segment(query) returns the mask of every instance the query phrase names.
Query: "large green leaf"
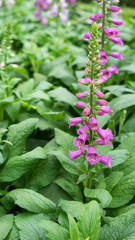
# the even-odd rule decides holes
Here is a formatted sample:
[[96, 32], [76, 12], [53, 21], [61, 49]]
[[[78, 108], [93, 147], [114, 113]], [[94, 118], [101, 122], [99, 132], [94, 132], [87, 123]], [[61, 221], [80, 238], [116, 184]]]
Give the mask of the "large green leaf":
[[106, 191], [107, 189], [110, 193], [114, 187], [115, 187], [123, 176], [123, 173], [118, 171], [113, 171], [109, 176], [105, 178], [106, 186]]
[[20, 240], [19, 234], [19, 230], [16, 225], [17, 224], [13, 223], [13, 226], [11, 230], [5, 240]]
[[38, 121], [38, 119], [32, 118], [25, 120], [17, 124], [11, 125], [10, 124], [9, 131], [7, 137], [7, 141], [11, 142], [14, 145], [5, 144], [4, 151], [5, 155], [9, 158], [22, 154], [24, 150], [25, 146], [25, 144], [26, 140], [31, 133], [32, 133], [35, 128]]
[[14, 205], [15, 204], [21, 207], [22, 208], [26, 209], [31, 212], [38, 213], [47, 213], [55, 210], [55, 206], [56, 206], [52, 201], [46, 198], [40, 194], [33, 191], [29, 189], [16, 189], [6, 194], [1, 200], [2, 205], [8, 210], [12, 209]]
[[85, 209], [82, 214], [80, 218], [78, 223], [79, 229], [82, 235], [82, 239], [98, 240], [97, 239], [100, 229], [100, 211], [98, 203], [95, 201], [91, 201], [90, 203], [85, 206]]
[[124, 215], [123, 213], [123, 216], [117, 217], [108, 224], [106, 224], [102, 227], [99, 235], [98, 240], [116, 240], [134, 240], [135, 238], [135, 214], [134, 212], [132, 213], [126, 214]]
[[0, 240], [4, 240], [8, 234], [11, 229], [13, 225], [13, 218], [14, 218], [13, 214], [7, 214], [9, 215], [5, 215], [1, 217], [0, 218]]
[[79, 218], [83, 212], [85, 208], [85, 204], [81, 203], [83, 202], [73, 201], [69, 201], [61, 199], [60, 198], [59, 205], [62, 209], [62, 210], [71, 216], [76, 218], [79, 219]]
[[23, 214], [19, 214], [19, 215], [15, 217], [15, 221], [17, 228], [18, 226], [19, 231], [19, 235], [21, 240], [37, 240], [41, 239], [44, 240], [46, 239], [45, 236], [44, 230], [37, 225], [37, 223], [43, 219], [44, 219], [48, 220], [49, 218], [43, 214], [42, 214], [24, 213]]
[[72, 240], [79, 240], [79, 230], [76, 222], [72, 216], [68, 215], [69, 223], [70, 238]]
[[113, 189], [111, 192], [112, 197], [112, 201], [110, 205], [109, 206], [110, 208], [114, 208], [122, 206], [127, 203], [132, 199], [135, 194], [135, 170], [133, 171], [129, 174], [123, 177]]
[[119, 97], [114, 99], [114, 100], [111, 101], [110, 105], [113, 110], [115, 113], [123, 109], [125, 109], [134, 105], [135, 103], [135, 94], [123, 94], [123, 95]]
[[45, 220], [42, 220], [38, 225], [42, 228], [46, 229], [45, 230], [46, 237], [50, 240], [68, 240], [69, 238], [69, 232], [63, 227], [54, 222]]
[[32, 151], [27, 153], [20, 156], [16, 156], [9, 159], [6, 164], [0, 175], [0, 181], [3, 182], [9, 182], [19, 178], [21, 176], [31, 168], [32, 168], [35, 163], [40, 159], [41, 160], [46, 158], [46, 155], [44, 149], [40, 147], [38, 147]]
[[101, 203], [104, 209], [105, 208], [110, 204], [110, 203], [112, 199], [111, 195], [110, 194], [107, 190], [103, 189], [91, 189], [85, 188], [84, 191], [84, 195], [89, 198], [94, 199], [98, 199]]
[[60, 102], [58, 101], [63, 102], [70, 104], [70, 105], [74, 105], [77, 100], [76, 96], [75, 96], [69, 91], [65, 88], [61, 87], [59, 87], [54, 90], [48, 92], [49, 96], [53, 98], [54, 100]]
[[63, 178], [59, 178], [55, 180], [56, 184], [57, 184], [66, 191], [67, 191], [70, 196], [75, 200], [80, 201], [84, 200], [83, 199], [82, 193], [80, 187], [76, 184], [74, 184]]

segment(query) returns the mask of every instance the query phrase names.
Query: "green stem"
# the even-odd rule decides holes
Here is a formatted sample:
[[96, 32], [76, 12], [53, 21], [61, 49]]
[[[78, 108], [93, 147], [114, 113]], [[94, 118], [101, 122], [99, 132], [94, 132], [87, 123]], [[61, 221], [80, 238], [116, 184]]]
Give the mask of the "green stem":
[[[105, 9], [106, 5], [105, 0], [103, 0], [102, 14], [103, 14], [102, 28], [102, 50], [104, 50], [105, 38], [104, 27], [105, 29]], [[103, 93], [103, 84], [101, 84], [101, 90]]]

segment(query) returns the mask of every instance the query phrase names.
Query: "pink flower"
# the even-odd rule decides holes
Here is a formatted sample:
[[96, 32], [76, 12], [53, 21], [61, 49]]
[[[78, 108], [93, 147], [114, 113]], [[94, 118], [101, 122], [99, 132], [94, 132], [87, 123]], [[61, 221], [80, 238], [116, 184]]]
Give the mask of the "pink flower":
[[99, 138], [100, 139], [95, 140], [96, 143], [98, 143], [98, 145], [111, 145], [111, 142], [108, 140], [105, 141]]
[[99, 136], [105, 143], [106, 144], [107, 144], [109, 140], [113, 140], [113, 136], [111, 131], [108, 127], [106, 130], [99, 128], [98, 127], [97, 132]]
[[110, 71], [106, 70], [108, 69], [103, 68], [100, 72], [99, 74], [102, 74], [102, 78], [106, 81], [111, 77], [111, 75]]
[[89, 18], [90, 20], [95, 21], [101, 18], [102, 18], [103, 15], [100, 13], [96, 13], [98, 14], [92, 14]]
[[101, 77], [100, 77], [98, 81], [97, 82], [97, 83], [102, 84], [106, 81]]
[[108, 27], [104, 28], [104, 32], [108, 38], [111, 38], [116, 36], [119, 35], [119, 30], [118, 29], [114, 27], [112, 28], [106, 28]]
[[43, 25], [49, 24], [48, 23], [47, 19], [42, 16], [41, 19], [42, 26]]
[[85, 126], [81, 126], [77, 131], [77, 134], [80, 135], [84, 133], [84, 131], [88, 130], [89, 128]]
[[88, 133], [84, 132], [84, 133], [79, 136], [80, 137], [75, 137], [74, 140], [74, 145], [75, 145], [77, 149], [82, 149], [83, 145], [84, 146], [88, 136]]
[[123, 25], [123, 23], [122, 19], [118, 19], [114, 18], [112, 19], [112, 23], [119, 26], [119, 25]]
[[88, 116], [90, 113], [90, 107], [86, 107], [83, 111], [83, 116]]
[[79, 108], [84, 108], [85, 107], [85, 103], [81, 101], [79, 101], [76, 103], [74, 104]]
[[107, 101], [105, 100], [97, 100], [97, 102], [96, 100], [97, 104], [104, 106], [107, 105]]
[[110, 65], [110, 67], [106, 68], [112, 73], [118, 74], [119, 73], [118, 68], [114, 65]]
[[90, 39], [91, 38], [91, 34], [88, 32], [86, 32], [83, 36], [83, 37], [80, 38], [82, 39]]
[[101, 163], [106, 165], [110, 167], [108, 168], [112, 168], [111, 163], [111, 156], [100, 156], [100, 160], [99, 160]]
[[103, 50], [100, 50], [99, 55], [101, 56], [98, 62], [100, 65], [104, 65], [106, 62], [107, 64], [108, 58], [106, 54]]
[[98, 28], [101, 28], [102, 27], [102, 23], [99, 23], [98, 26]]
[[68, 19], [66, 14], [65, 14], [61, 12], [59, 14], [60, 18], [63, 23], [66, 23]]
[[109, 39], [116, 44], [123, 46], [122, 38], [118, 38], [113, 37], [109, 38]]
[[112, 113], [113, 112], [110, 108], [109, 106], [100, 106], [100, 110], [106, 113]]
[[92, 165], [96, 164], [99, 160], [99, 157], [97, 153], [95, 148], [91, 145], [88, 149], [86, 156], [86, 160]]
[[121, 52], [110, 52], [110, 56], [111, 56], [118, 59], [124, 60], [125, 58], [122, 57]]
[[92, 116], [91, 117], [89, 121], [91, 130], [93, 131], [97, 130], [98, 126], [98, 123], [96, 119]]
[[35, 18], [39, 18], [40, 14], [40, 9], [36, 9], [34, 14]]
[[98, 91], [95, 92], [95, 93], [98, 97], [103, 98], [104, 96], [104, 94], [102, 92]]
[[87, 76], [85, 76], [85, 82], [91, 83], [91, 79]]
[[81, 83], [79, 84], [84, 85], [85, 81], [85, 79], [78, 79], [78, 83]]
[[74, 118], [70, 118], [70, 121], [69, 128], [72, 126], [74, 126], [82, 122], [83, 120], [83, 118], [81, 117], [78, 117]]
[[105, 112], [104, 112], [100, 110], [101, 111], [98, 111], [97, 115], [100, 116], [106, 115], [105, 114]]
[[87, 117], [87, 121], [84, 121], [83, 124], [88, 127], [90, 127], [89, 121], [89, 117]]
[[69, 152], [68, 156], [70, 157], [70, 161], [77, 158], [82, 155], [82, 150], [72, 151], [69, 150]]
[[79, 98], [86, 97], [84, 96], [88, 94], [89, 96], [89, 92], [87, 91], [82, 92], [84, 93], [76, 93], [76, 96]]
[[120, 10], [121, 9], [117, 6], [111, 6], [109, 9], [110, 11], [115, 12], [119, 12]]

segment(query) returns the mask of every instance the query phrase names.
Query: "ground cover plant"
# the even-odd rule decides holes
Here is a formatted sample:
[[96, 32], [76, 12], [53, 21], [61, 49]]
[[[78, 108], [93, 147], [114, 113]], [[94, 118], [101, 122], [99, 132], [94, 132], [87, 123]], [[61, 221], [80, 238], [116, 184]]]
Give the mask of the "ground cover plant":
[[[134, 39], [134, 31], [135, 19], [126, 15], [126, 11], [121, 12], [116, 1], [96, 1], [86, 4], [76, 1], [66, 1], [68, 11], [68, 20], [63, 23], [59, 16], [47, 17], [48, 24], [42, 24], [40, 19], [34, 17], [35, 7], [48, 1], [36, 1], [27, 1], [17, 0], [15, 1], [2, 1], [0, 14], [1, 24], [0, 28], [1, 44], [0, 54], [1, 64], [0, 82], [1, 86], [0, 95], [0, 218], [0, 240], [38, 240], [43, 239], [99, 240], [110, 239], [114, 240], [121, 239], [131, 240], [135, 238], [135, 206], [134, 199], [135, 193], [134, 189], [135, 183], [135, 152], [134, 148], [135, 138], [134, 114], [135, 104], [134, 61], [135, 50]], [[46, 10], [41, 13], [46, 14], [52, 8], [53, 0]], [[66, 2], [58, 1], [57, 5]]]

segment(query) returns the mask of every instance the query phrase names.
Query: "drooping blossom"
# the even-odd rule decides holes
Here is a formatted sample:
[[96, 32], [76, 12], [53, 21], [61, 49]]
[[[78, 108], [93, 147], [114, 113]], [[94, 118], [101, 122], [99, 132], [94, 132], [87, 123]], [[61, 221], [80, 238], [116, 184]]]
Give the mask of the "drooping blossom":
[[107, 101], [105, 100], [97, 100], [97, 102], [96, 100], [97, 104], [104, 106], [107, 105]]
[[89, 133], [86, 132], [82, 133], [79, 137], [75, 137], [73, 143], [74, 141], [74, 147], [75, 145], [77, 149], [82, 149], [85, 144], [86, 140], [87, 140], [88, 134]]
[[103, 98], [104, 96], [104, 94], [102, 92], [98, 91], [95, 92], [95, 93], [99, 98]]
[[115, 12], [119, 12], [120, 10], [121, 9], [117, 6], [111, 6], [109, 9], [110, 11]]
[[126, 59], [122, 57], [121, 52], [110, 52], [110, 55], [111, 57], [123, 60]]
[[90, 39], [91, 38], [91, 34], [89, 32], [85, 32], [85, 34], [80, 38], [85, 39]]
[[106, 68], [112, 73], [118, 74], [119, 73], [118, 68], [114, 65], [110, 65], [110, 67]]
[[83, 118], [81, 117], [78, 117], [74, 118], [70, 118], [70, 121], [69, 128], [72, 126], [74, 126], [82, 122], [83, 120]]
[[106, 113], [112, 113], [113, 112], [110, 108], [109, 106], [100, 106], [100, 110]]
[[84, 133], [84, 131], [90, 130], [89, 129], [89, 128], [85, 126], [81, 126], [77, 131], [77, 134], [80, 135]]
[[90, 113], [90, 107], [86, 107], [83, 111], [83, 116], [88, 116]]
[[108, 38], [112, 38], [119, 35], [119, 30], [116, 28], [115, 27], [111, 28], [106, 27], [105, 29], [104, 27], [104, 32]]
[[95, 147], [94, 147], [91, 145], [88, 149], [86, 156], [86, 160], [92, 165], [94, 165], [100, 160], [99, 156], [96, 151]]
[[110, 168], [112, 168], [111, 163], [112, 159], [111, 161], [111, 156], [100, 156], [100, 160], [99, 160], [102, 164], [106, 165]]
[[79, 98], [86, 97], [84, 96], [89, 95], [89, 92], [88, 91], [84, 91], [83, 93], [76, 93], [76, 96]]
[[107, 69], [103, 68], [100, 72], [101, 75], [102, 73], [102, 79], [103, 77], [104, 81], [107, 81], [111, 76], [110, 70], [109, 72]]
[[98, 62], [100, 65], [104, 65], [106, 62], [107, 64], [108, 58], [104, 50], [100, 50], [99, 53], [100, 58], [99, 58]]
[[123, 46], [122, 38], [118, 38], [112, 37], [109, 39], [116, 44]]
[[123, 20], [122, 19], [118, 19], [114, 18], [113, 17], [112, 22], [114, 25], [119, 25], [117, 26], [123, 25]]
[[96, 119], [92, 116], [91, 116], [89, 121], [90, 127], [92, 131], [96, 131], [98, 128], [98, 123]]
[[85, 107], [85, 103], [81, 101], [79, 101], [76, 103], [74, 104], [79, 108], [84, 108]]
[[70, 159], [70, 161], [77, 158], [82, 155], [82, 150], [70, 151], [69, 149], [69, 154], [68, 155]]

